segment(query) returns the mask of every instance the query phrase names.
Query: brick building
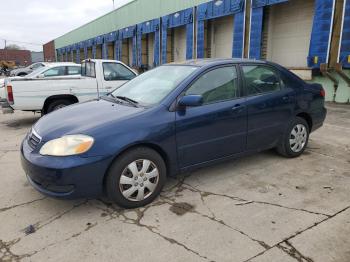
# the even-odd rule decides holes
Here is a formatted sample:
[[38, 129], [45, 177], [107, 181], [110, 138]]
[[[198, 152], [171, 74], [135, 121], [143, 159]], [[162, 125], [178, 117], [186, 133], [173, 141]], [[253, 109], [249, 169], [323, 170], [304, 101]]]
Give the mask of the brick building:
[[52, 62], [56, 61], [55, 51], [55, 47], [54, 40], [43, 45], [44, 55], [44, 61], [47, 62]]
[[14, 50], [4, 49], [0, 49], [0, 61], [12, 61], [16, 63], [16, 65], [21, 66], [26, 66], [32, 64], [31, 53], [29, 50]]

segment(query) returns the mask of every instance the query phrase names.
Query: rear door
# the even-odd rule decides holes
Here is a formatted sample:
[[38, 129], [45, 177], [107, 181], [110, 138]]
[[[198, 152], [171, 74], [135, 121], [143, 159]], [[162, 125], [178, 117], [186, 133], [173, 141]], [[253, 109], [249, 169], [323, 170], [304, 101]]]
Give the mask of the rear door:
[[101, 95], [103, 95], [110, 92], [119, 87], [126, 82], [136, 77], [136, 74], [131, 70], [122, 64], [121, 63], [113, 62], [103, 62], [102, 65], [103, 72], [102, 81], [102, 86], [100, 87], [100, 91]]
[[183, 168], [213, 160], [239, 153], [245, 150], [246, 140], [247, 110], [245, 106], [245, 98], [241, 98], [240, 83], [236, 66], [231, 65], [212, 69], [201, 76], [185, 91], [185, 95], [202, 95], [204, 102], [202, 106], [194, 107], [189, 107], [184, 110], [178, 110], [176, 113], [176, 136], [178, 156], [180, 167]]
[[241, 65], [241, 70], [244, 82], [244, 91], [247, 98], [248, 120], [247, 150], [263, 150], [275, 146], [283, 134], [288, 123], [293, 116], [294, 112], [296, 97], [295, 90], [284, 83], [278, 70], [272, 66], [264, 64], [247, 64], [245, 65]]

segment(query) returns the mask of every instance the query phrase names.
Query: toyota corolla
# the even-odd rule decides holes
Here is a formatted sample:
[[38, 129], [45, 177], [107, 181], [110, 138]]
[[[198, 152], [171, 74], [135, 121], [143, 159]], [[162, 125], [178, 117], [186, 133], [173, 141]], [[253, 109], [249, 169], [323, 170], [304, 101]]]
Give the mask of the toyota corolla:
[[322, 126], [326, 115], [324, 104], [325, 93], [321, 85], [307, 83], [283, 67], [270, 62], [226, 59], [188, 61], [184, 63], [164, 65], [142, 74], [108, 95], [97, 100], [71, 106], [61, 109], [42, 118], [33, 126], [21, 145], [22, 164], [31, 185], [45, 195], [62, 198], [96, 197], [105, 194], [114, 202], [126, 208], [133, 208], [145, 205], [153, 201], [159, 194], [168, 176], [245, 155], [274, 148], [282, 155], [289, 158], [301, 156], [305, 149], [311, 132]]

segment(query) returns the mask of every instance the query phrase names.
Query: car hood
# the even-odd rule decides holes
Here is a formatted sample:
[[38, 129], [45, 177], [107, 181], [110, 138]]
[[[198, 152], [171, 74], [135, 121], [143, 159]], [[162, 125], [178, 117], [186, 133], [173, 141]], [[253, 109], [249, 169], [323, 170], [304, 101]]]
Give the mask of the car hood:
[[74, 134], [83, 134], [93, 136], [99, 136], [102, 129], [109, 125], [114, 125], [110, 128], [115, 128], [115, 123], [128, 119], [140, 113], [146, 109], [144, 108], [138, 108], [119, 104], [101, 99], [87, 102], [66, 107], [42, 117], [34, 126], [34, 130], [41, 136], [43, 141], [46, 141], [67, 135]]

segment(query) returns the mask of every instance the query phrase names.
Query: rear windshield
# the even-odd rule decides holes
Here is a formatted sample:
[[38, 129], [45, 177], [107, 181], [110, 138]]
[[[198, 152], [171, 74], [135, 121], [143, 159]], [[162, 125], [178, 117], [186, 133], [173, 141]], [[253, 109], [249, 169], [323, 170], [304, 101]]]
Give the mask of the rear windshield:
[[81, 73], [82, 77], [83, 76], [89, 77], [96, 78], [95, 63], [96, 62], [89, 62], [83, 62], [81, 68], [82, 68]]

